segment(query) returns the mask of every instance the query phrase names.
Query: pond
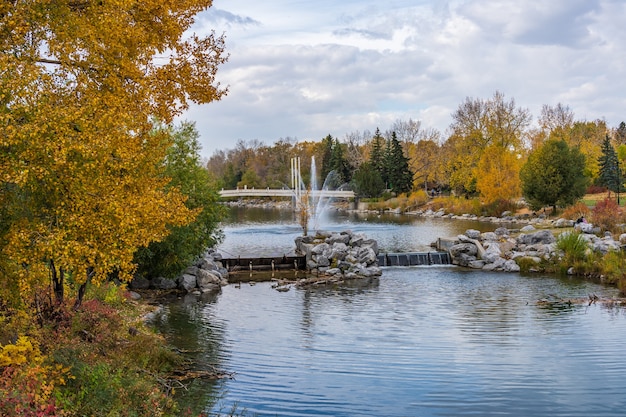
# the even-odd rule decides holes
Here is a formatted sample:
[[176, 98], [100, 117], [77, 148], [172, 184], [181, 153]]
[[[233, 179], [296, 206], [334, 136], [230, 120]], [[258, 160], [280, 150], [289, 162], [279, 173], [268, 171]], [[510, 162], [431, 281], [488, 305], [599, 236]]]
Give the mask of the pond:
[[[201, 299], [191, 296], [165, 304], [158, 326], [171, 341], [186, 352], [201, 367], [234, 372], [234, 379], [195, 383], [183, 397], [191, 409], [225, 415], [233, 406], [241, 413], [263, 416], [522, 416], [539, 415], [562, 416], [622, 416], [626, 405], [626, 360], [623, 354], [623, 336], [626, 332], [626, 313], [620, 308], [602, 304], [566, 303], [567, 298], [586, 298], [590, 293], [603, 297], [616, 297], [617, 290], [574, 278], [470, 271], [450, 266], [385, 268], [382, 277], [372, 284], [276, 291], [269, 282], [225, 286], [219, 295]], [[427, 224], [422, 232], [419, 220], [400, 218], [383, 228], [393, 235], [420, 234], [419, 243], [459, 233], [454, 221]], [[258, 230], [254, 233], [241, 232], [254, 247], [269, 239]], [[378, 230], [376, 221], [350, 219], [355, 229]], [[225, 244], [237, 247], [236, 237], [237, 224], [227, 225]], [[241, 220], [241, 228], [247, 230], [263, 224]], [[345, 221], [340, 219], [335, 222], [343, 227]], [[285, 227], [277, 222], [274, 229]]]

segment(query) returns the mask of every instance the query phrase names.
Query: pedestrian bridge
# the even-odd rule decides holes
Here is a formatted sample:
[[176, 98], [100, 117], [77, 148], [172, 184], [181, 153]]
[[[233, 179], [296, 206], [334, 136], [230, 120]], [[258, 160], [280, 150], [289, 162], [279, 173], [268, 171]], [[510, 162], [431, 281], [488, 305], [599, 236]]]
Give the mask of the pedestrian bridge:
[[[232, 197], [294, 197], [295, 195], [294, 191], [290, 189], [273, 189], [265, 188], [267, 189], [243, 188], [244, 189], [226, 190], [223, 189], [219, 191], [220, 196], [225, 198]], [[311, 198], [355, 198], [355, 195], [353, 191], [330, 190], [313, 190], [315, 191], [309, 191]]]

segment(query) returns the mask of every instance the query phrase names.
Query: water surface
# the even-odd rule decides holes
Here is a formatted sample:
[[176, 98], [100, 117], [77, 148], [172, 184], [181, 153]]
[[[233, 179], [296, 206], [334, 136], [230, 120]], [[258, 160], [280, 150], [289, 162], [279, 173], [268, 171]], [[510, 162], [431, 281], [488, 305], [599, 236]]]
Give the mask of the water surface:
[[[584, 298], [593, 293], [601, 297], [616, 297], [617, 290], [574, 278], [474, 271], [442, 267], [384, 268], [383, 276], [372, 284], [276, 291], [269, 282], [226, 286], [220, 295], [199, 299], [191, 295], [167, 304], [157, 326], [201, 368], [235, 372], [235, 380], [199, 381], [182, 393], [191, 410], [224, 413], [232, 408], [261, 416], [393, 416], [623, 416], [626, 408], [626, 361], [623, 351], [626, 317], [623, 309], [598, 304], [566, 303], [569, 298]], [[378, 240], [381, 247], [390, 251], [424, 250], [437, 237], [454, 236], [467, 229], [494, 230], [495, 225], [439, 219], [423, 219], [400, 216], [362, 216], [335, 214], [328, 223], [327, 229], [360, 231]], [[225, 226], [226, 238], [222, 249], [254, 254], [292, 250], [293, 239], [301, 232], [291, 211], [234, 211]]]

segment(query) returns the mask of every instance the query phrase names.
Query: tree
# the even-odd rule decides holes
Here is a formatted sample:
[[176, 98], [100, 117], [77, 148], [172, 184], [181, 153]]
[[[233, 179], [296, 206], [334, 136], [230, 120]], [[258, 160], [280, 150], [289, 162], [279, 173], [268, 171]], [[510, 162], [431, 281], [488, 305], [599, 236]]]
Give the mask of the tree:
[[531, 118], [528, 110], [516, 106], [514, 98], [506, 102], [503, 94], [497, 91], [492, 99], [486, 100], [467, 98], [452, 115], [453, 119], [451, 126], [452, 133], [446, 147], [450, 154], [447, 168], [451, 186], [461, 192], [470, 193], [474, 191], [478, 173], [475, 168], [480, 160], [483, 152], [488, 146], [495, 145], [510, 150], [521, 151], [522, 146]]
[[378, 197], [383, 193], [385, 186], [378, 171], [374, 168], [370, 162], [363, 162], [353, 175], [352, 183], [353, 183], [355, 193], [360, 197], [371, 198]]
[[64, 279], [69, 276], [79, 288], [76, 308], [89, 281], [102, 282], [114, 274], [124, 281], [131, 279], [135, 268], [133, 257], [137, 248], [165, 239], [171, 227], [182, 226], [194, 220], [197, 213], [185, 207], [185, 197], [178, 189], [168, 186], [164, 161], [173, 139], [164, 132], [153, 131], [153, 118], [169, 123], [193, 102], [204, 103], [219, 99], [227, 92], [215, 82], [216, 68], [225, 61], [223, 38], [211, 34], [204, 38], [187, 34], [193, 23], [193, 16], [211, 5], [211, 0], [119, 2], [99, 2], [87, 0], [63, 2], [3, 2], [0, 8], [0, 191], [9, 215], [0, 245], [3, 279], [18, 282], [22, 296], [30, 296], [32, 288], [52, 282], [57, 301], [63, 302]]
[[370, 152], [369, 161], [372, 166], [379, 174], [384, 182], [386, 182], [385, 173], [385, 164], [384, 159], [385, 145], [385, 141], [381, 135], [379, 129], [377, 128], [371, 142], [371, 148]]
[[408, 158], [405, 157], [402, 146], [396, 136], [395, 132], [392, 132], [391, 138], [387, 145], [387, 148], [385, 154], [385, 165], [386, 175], [388, 183], [388, 187], [398, 194], [412, 190], [413, 180], [413, 174], [409, 168]]
[[626, 123], [622, 121], [616, 129], [615, 132], [615, 139], [618, 145], [621, 145], [626, 144]]
[[613, 191], [619, 193], [623, 177], [620, 172], [618, 156], [612, 144], [611, 144], [609, 135], [607, 134], [601, 148], [602, 153], [598, 160], [599, 166], [599, 171], [598, 182], [599, 184], [607, 187], [609, 191], [609, 199], [610, 197], [610, 192]]
[[480, 194], [482, 202], [486, 204], [490, 204], [502, 200], [509, 200], [521, 196], [521, 188], [519, 176], [520, 168], [520, 162], [515, 153], [496, 145], [492, 145], [485, 150], [477, 166], [478, 171], [476, 187]]
[[[331, 157], [331, 163], [330, 165], [331, 171], [335, 171], [336, 175], [335, 184], [328, 184], [329, 187], [333, 188], [337, 188], [343, 184], [350, 181], [352, 176], [352, 171], [345, 156], [345, 150], [343, 145], [337, 140], [335, 140], [332, 148]], [[327, 177], [323, 177], [324, 180]]]
[[149, 278], [164, 277], [173, 278], [179, 274], [195, 260], [220, 241], [222, 236], [217, 226], [224, 214], [223, 206], [217, 204], [219, 197], [209, 173], [201, 164], [200, 154], [199, 135], [193, 123], [184, 122], [177, 128], [162, 128], [173, 137], [174, 144], [169, 148], [165, 161], [166, 167], [163, 175], [172, 179], [166, 188], [177, 188], [186, 197], [185, 206], [197, 214], [193, 222], [180, 226], [169, 226], [169, 233], [165, 239], [159, 242], [152, 242], [146, 247], [140, 247], [135, 256], [135, 261], [138, 265], [138, 272]]
[[530, 154], [527, 161], [520, 171], [520, 178], [522, 182], [522, 193], [532, 208], [536, 210], [546, 206], [552, 206], [555, 211], [557, 205], [564, 206], [572, 204], [583, 196], [589, 179], [584, 175], [585, 157], [577, 148], [570, 148], [564, 140], [548, 140], [545, 144]]
[[334, 141], [333, 137], [329, 134], [321, 141], [322, 145], [322, 157], [320, 162], [321, 164], [321, 168], [320, 172], [322, 180], [327, 177], [329, 173], [333, 170], [332, 166], [332, 162]]

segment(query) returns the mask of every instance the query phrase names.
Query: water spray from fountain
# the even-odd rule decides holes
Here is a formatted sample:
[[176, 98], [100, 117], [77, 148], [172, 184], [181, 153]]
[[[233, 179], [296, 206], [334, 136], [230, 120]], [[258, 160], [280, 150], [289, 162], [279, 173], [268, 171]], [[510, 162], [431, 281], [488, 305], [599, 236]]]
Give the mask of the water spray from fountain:
[[294, 192], [295, 206], [296, 211], [299, 217], [299, 222], [303, 229], [303, 234], [307, 235], [309, 230], [313, 230], [318, 231], [328, 212], [332, 199], [325, 191], [338, 184], [338, 176], [335, 171], [331, 171], [327, 176], [321, 188], [318, 188], [316, 163], [314, 155], [311, 158], [310, 183], [308, 189], [302, 179], [300, 167], [300, 157], [292, 158], [291, 163], [291, 170], [292, 176], [291, 181]]

